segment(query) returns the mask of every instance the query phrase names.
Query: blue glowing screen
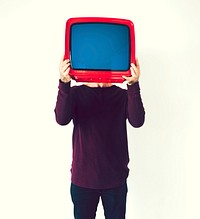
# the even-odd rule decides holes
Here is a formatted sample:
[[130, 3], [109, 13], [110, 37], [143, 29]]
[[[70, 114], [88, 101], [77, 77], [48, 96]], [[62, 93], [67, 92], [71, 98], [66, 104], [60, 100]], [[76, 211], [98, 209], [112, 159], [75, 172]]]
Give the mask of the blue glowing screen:
[[71, 58], [71, 68], [78, 70], [94, 70], [117, 71], [127, 71], [130, 66], [130, 31], [128, 26], [120, 24], [104, 23], [100, 23], [76, 23], [71, 26], [70, 44]]

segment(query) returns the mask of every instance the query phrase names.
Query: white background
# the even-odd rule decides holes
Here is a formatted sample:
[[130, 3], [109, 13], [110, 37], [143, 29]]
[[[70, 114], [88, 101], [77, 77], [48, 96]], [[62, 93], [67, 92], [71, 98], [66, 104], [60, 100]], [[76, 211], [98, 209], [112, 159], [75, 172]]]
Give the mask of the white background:
[[[137, 55], [140, 62], [142, 73], [140, 81], [142, 96], [146, 112], [146, 123], [142, 128], [138, 129], [131, 128], [128, 124], [129, 144], [131, 161], [129, 166], [131, 170], [128, 182], [129, 188], [127, 204], [127, 219], [195, 219], [200, 218], [199, 209], [200, 186], [199, 167], [200, 143], [199, 139], [200, 83], [199, 59], [200, 55], [200, 30], [199, 26], [200, 14], [200, 4], [198, 0], [158, 0], [118, 1], [114, 0], [86, 1], [77, 0], [69, 1], [59, 0], [55, 1], [39, 0], [0, 0], [0, 132], [0, 218], [5, 219], [19, 218], [24, 219], [65, 219], [73, 218], [73, 208], [69, 194], [71, 155], [71, 138], [72, 124], [62, 127], [56, 124], [54, 117], [54, 111], [59, 76], [58, 69], [59, 62], [64, 52], [64, 38], [65, 22], [69, 17], [84, 16], [100, 16], [115, 17], [131, 19], [135, 25]], [[100, 203], [97, 214], [97, 219], [103, 218], [102, 206]]]

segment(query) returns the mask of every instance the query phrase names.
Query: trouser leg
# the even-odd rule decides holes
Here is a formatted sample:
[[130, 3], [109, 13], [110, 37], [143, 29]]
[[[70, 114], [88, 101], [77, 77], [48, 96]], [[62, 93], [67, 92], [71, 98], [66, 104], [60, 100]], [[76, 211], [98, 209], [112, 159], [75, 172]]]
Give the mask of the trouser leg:
[[71, 184], [71, 195], [72, 201], [74, 205], [74, 218], [77, 219], [95, 219], [97, 208], [99, 202], [100, 194], [99, 190], [89, 189], [80, 187], [73, 184]]
[[127, 188], [127, 184], [125, 182], [125, 184], [119, 187], [112, 189], [104, 190], [101, 195], [102, 201], [102, 202], [104, 209], [105, 218], [108, 219], [125, 219], [126, 207]]

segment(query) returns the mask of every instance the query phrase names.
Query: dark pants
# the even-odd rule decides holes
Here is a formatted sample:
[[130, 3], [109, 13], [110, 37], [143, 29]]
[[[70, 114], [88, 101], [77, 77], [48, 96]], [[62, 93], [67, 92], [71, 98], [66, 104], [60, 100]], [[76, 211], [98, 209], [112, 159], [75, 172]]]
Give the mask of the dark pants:
[[127, 185], [125, 182], [125, 184], [119, 187], [111, 189], [100, 190], [96, 189], [89, 189], [80, 187], [73, 184], [71, 184], [71, 193], [72, 201], [74, 205], [74, 215], [75, 219], [95, 219], [97, 208], [100, 198], [101, 197], [102, 202], [104, 210], [104, 214], [106, 219], [125, 219], [126, 205]]

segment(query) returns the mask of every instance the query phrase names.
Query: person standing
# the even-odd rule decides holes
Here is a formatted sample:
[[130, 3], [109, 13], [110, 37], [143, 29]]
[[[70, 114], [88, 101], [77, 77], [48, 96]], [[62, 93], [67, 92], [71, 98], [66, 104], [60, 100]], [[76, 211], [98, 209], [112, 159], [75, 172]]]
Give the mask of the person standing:
[[101, 198], [104, 210], [105, 219], [125, 219], [126, 210], [127, 184], [127, 180], [129, 173], [128, 165], [129, 161], [127, 133], [127, 119], [133, 127], [138, 128], [144, 124], [145, 118], [145, 112], [140, 92], [139, 77], [140, 79], [140, 66], [137, 58], [135, 66], [132, 62], [130, 67], [131, 73], [130, 77], [122, 76], [127, 83], [127, 89], [123, 89], [110, 83], [88, 83], [81, 85], [71, 86], [71, 78], [69, 74], [70, 68], [70, 60], [64, 60], [62, 59], [59, 66], [60, 77], [59, 82], [57, 99], [55, 109], [55, 118], [58, 124], [62, 125], [66, 125], [73, 121], [73, 131], [72, 135], [73, 151], [71, 171], [71, 196], [74, 207], [74, 219], [94, 219], [96, 215], [97, 207]]

